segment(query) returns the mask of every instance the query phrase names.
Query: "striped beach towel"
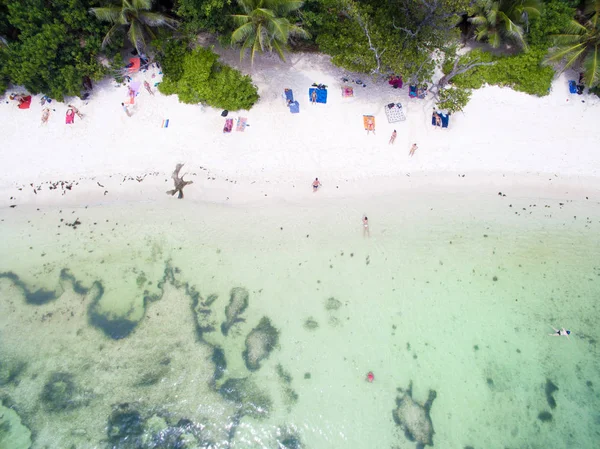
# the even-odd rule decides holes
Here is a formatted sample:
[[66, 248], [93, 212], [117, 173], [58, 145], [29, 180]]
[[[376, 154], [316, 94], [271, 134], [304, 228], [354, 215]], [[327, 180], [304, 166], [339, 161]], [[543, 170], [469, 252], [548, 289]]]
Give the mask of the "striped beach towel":
[[243, 132], [244, 132], [245, 128], [247, 125], [247, 118], [243, 117], [239, 117], [237, 120], [236, 131]]

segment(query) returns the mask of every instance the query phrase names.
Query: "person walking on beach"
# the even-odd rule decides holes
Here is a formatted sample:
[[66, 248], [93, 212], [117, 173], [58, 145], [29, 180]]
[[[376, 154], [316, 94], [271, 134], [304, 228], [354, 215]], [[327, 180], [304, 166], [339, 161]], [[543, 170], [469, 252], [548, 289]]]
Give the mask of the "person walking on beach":
[[313, 190], [313, 192], [316, 192], [319, 188], [321, 186], [321, 182], [317, 179], [319, 178], [315, 178], [315, 179], [312, 184]]
[[127, 106], [127, 105], [124, 104], [126, 103], [121, 103], [122, 107], [124, 111], [127, 115], [129, 117], [131, 117], [131, 114]]
[[362, 220], [363, 228], [363, 234], [364, 238], [366, 236], [370, 237], [370, 235], [368, 217], [365, 215]]
[[414, 143], [411, 147], [409, 154], [412, 157], [416, 151], [417, 149], [418, 148], [416, 143]]
[[568, 338], [571, 333], [571, 331], [570, 330], [566, 330], [564, 327], [561, 329], [560, 330], [555, 328], [552, 326], [551, 326], [554, 331], [555, 332], [548, 335], [553, 336], [564, 336]]
[[394, 130], [389, 141], [389, 144], [394, 144], [397, 134], [396, 130]]

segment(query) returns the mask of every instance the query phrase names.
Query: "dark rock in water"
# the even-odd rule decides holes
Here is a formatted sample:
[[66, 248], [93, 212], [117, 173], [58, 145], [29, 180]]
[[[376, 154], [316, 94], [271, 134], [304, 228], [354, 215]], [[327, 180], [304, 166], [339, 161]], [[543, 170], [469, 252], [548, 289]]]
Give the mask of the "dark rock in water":
[[56, 290], [38, 289], [34, 291], [30, 290], [26, 283], [21, 280], [19, 276], [12, 272], [4, 272], [0, 274], [0, 279], [4, 278], [10, 280], [23, 294], [27, 303], [34, 305], [42, 305], [57, 299], [64, 291], [60, 288]]
[[213, 352], [211, 359], [215, 366], [213, 377], [213, 383], [222, 378], [227, 369], [227, 365], [224, 352], [222, 348], [218, 347], [214, 347]]
[[306, 372], [304, 375], [304, 379], [311, 379], [311, 374], [310, 372]]
[[337, 310], [341, 307], [342, 303], [336, 299], [332, 297], [331, 297], [326, 300], [325, 307], [325, 309], [329, 311], [332, 310]]
[[229, 302], [225, 309], [226, 321], [221, 324], [221, 330], [223, 335], [227, 335], [232, 326], [236, 323], [244, 321], [244, 320], [238, 317], [247, 309], [249, 302], [249, 293], [244, 287], [236, 287], [231, 290]]
[[545, 411], [538, 413], [538, 419], [543, 422], [547, 422], [552, 421], [553, 417], [552, 414], [546, 411]]
[[239, 379], [229, 379], [218, 389], [218, 393], [225, 399], [237, 404], [241, 415], [247, 415], [259, 419], [268, 416], [272, 408], [272, 402], [269, 396], [258, 388], [254, 382], [248, 378], [243, 378]]
[[87, 404], [86, 398], [77, 390], [73, 375], [69, 373], [59, 372], [54, 372], [44, 386], [41, 395], [41, 400], [47, 409], [53, 412], [59, 412], [71, 410]]
[[[122, 442], [128, 441], [132, 444], [134, 439], [142, 434], [144, 429], [144, 421], [140, 412], [136, 410], [129, 404], [119, 404], [113, 411], [110, 416], [108, 421], [107, 434], [110, 441], [113, 445], [121, 446]], [[132, 445], [127, 447], [137, 447]]]
[[434, 390], [430, 390], [427, 401], [422, 405], [416, 402], [412, 397], [412, 381], [407, 389], [402, 396], [396, 399], [396, 409], [393, 410], [393, 419], [404, 431], [406, 438], [417, 443], [417, 448], [428, 445], [432, 447], [434, 431], [430, 415], [431, 406], [437, 395]]
[[297, 435], [293, 434], [289, 434], [286, 432], [283, 439], [279, 440], [278, 439], [279, 449], [302, 449], [303, 447], [300, 439]]
[[3, 449], [29, 449], [32, 445], [32, 437], [30, 429], [23, 424], [21, 418], [10, 402], [3, 398], [0, 401], [0, 446]]
[[19, 360], [15, 360], [8, 358], [0, 358], [0, 386], [8, 385], [12, 383], [17, 384], [19, 383], [19, 379], [21, 375], [25, 370], [28, 365], [24, 362]]
[[293, 379], [290, 373], [286, 371], [285, 370], [281, 364], [276, 365], [276, 371], [279, 378], [282, 382], [288, 385], [290, 385]]
[[312, 317], [308, 317], [304, 323], [304, 328], [308, 330], [314, 330], [318, 328], [319, 326], [318, 322]]
[[554, 392], [559, 390], [558, 389], [558, 388], [551, 380], [547, 379], [546, 381], [545, 388], [545, 393], [547, 401], [549, 405], [552, 409], [556, 408], [556, 402], [553, 396]]
[[242, 355], [244, 359], [247, 368], [251, 371], [259, 370], [261, 361], [269, 357], [270, 353], [278, 343], [279, 336], [279, 332], [271, 323], [268, 317], [263, 317], [255, 328], [250, 332], [246, 338], [245, 344], [246, 348]]

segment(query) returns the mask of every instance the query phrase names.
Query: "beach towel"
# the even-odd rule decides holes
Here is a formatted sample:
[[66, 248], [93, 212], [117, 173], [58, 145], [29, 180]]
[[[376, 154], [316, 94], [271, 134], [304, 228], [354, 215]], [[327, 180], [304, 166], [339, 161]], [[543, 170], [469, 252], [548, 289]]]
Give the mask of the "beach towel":
[[309, 101], [312, 101], [312, 95], [313, 91], [316, 91], [316, 102], [326, 104], [327, 102], [327, 89], [309, 88]]
[[229, 118], [227, 118], [223, 130], [224, 133], [229, 133], [232, 131], [233, 125], [233, 119]]
[[129, 58], [130, 63], [127, 66], [128, 71], [130, 74], [139, 72], [140, 66], [140, 59], [139, 57]]
[[243, 132], [244, 132], [245, 128], [247, 125], [247, 118], [243, 117], [239, 117], [237, 120], [236, 131]]
[[284, 93], [286, 101], [286, 103], [289, 102], [294, 102], [293, 92], [292, 89], [286, 88], [285, 90], [284, 88]]
[[294, 101], [288, 105], [291, 113], [295, 114], [300, 112], [299, 103], [298, 101]]
[[169, 124], [169, 119], [164, 119], [162, 122], [161, 128], [168, 128]]
[[342, 96], [345, 97], [353, 97], [353, 88], [349, 86], [343, 86], [342, 89]]
[[73, 124], [74, 122], [74, 118], [75, 114], [73, 110], [72, 109], [68, 109], [66, 113], [65, 123], [68, 124]]
[[29, 109], [31, 104], [32, 98], [30, 95], [29, 96], [23, 97], [18, 106], [19, 109]]
[[364, 129], [368, 131], [375, 131], [375, 117], [371, 115], [363, 115], [363, 119]]
[[575, 81], [573, 80], [569, 80], [568, 85], [569, 83], [569, 92], [572, 94], [576, 94], [577, 92], [577, 85]]
[[410, 85], [409, 88], [409, 97], [412, 98], [416, 98], [417, 96], [417, 86], [413, 85]]
[[403, 111], [402, 105], [399, 103], [390, 103], [384, 107], [385, 113], [389, 123], [392, 123], [406, 120], [406, 117]]

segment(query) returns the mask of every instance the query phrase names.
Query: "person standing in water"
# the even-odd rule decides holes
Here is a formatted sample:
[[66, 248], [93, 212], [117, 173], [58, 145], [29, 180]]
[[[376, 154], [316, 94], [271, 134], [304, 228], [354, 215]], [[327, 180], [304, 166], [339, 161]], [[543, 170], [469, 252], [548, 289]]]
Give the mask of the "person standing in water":
[[319, 188], [321, 186], [321, 182], [317, 179], [319, 178], [315, 178], [315, 179], [312, 184], [313, 190], [313, 192], [316, 192]]
[[369, 226], [368, 217], [365, 215], [362, 220], [363, 228], [363, 236], [367, 236], [370, 237], [370, 233]]

